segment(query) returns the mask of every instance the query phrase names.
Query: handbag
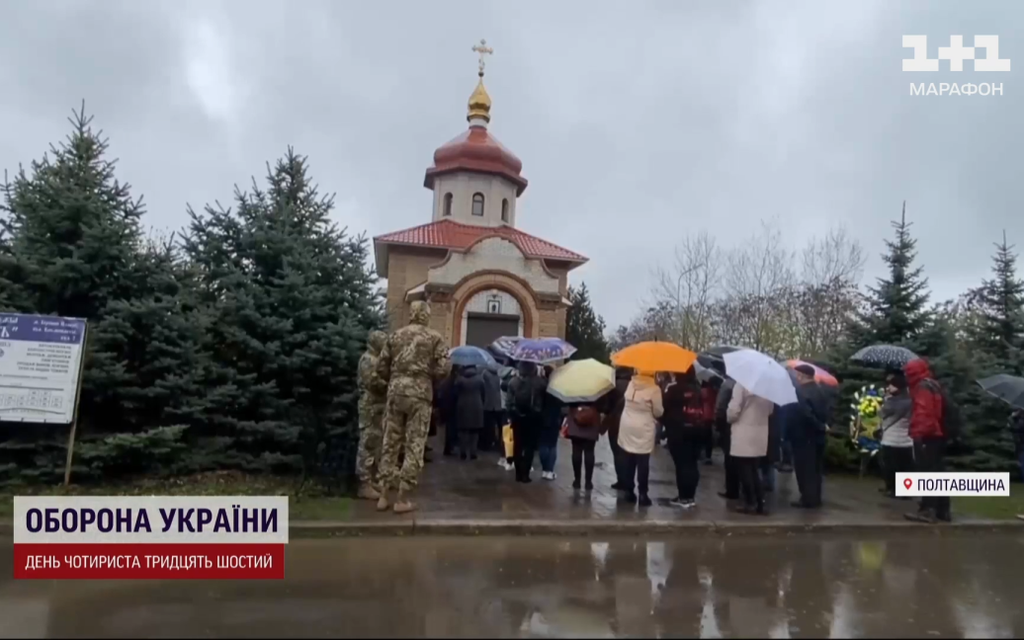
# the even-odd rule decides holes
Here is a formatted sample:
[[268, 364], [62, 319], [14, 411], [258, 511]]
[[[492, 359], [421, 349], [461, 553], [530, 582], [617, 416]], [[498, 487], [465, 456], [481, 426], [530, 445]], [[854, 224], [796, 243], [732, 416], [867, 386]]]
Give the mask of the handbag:
[[569, 426], [568, 422], [568, 418], [563, 418], [563, 420], [560, 429], [560, 434], [562, 438], [569, 438], [568, 432]]

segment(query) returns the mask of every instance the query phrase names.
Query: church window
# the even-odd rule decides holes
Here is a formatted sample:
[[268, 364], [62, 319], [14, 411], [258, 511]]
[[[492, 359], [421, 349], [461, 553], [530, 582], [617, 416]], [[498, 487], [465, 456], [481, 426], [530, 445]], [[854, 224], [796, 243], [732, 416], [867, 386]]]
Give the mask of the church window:
[[509, 203], [508, 199], [503, 199], [502, 202], [501, 212], [501, 216], [502, 222], [509, 223]]
[[451, 216], [452, 212], [452, 205], [453, 197], [452, 193], [445, 193], [443, 201], [443, 216]]
[[484, 216], [484, 195], [481, 193], [474, 193], [472, 200], [472, 215], [477, 216]]

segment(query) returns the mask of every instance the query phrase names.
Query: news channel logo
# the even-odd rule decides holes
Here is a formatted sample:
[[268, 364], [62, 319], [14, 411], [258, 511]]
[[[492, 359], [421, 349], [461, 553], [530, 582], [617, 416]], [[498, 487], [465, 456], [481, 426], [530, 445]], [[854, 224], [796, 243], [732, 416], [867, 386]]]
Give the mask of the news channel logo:
[[[913, 57], [902, 59], [902, 71], [913, 73], [938, 73], [945, 66], [949, 72], [965, 72], [964, 61], [971, 61], [973, 73], [1011, 72], [1011, 59], [999, 57], [1000, 40], [998, 35], [973, 35], [973, 46], [964, 46], [964, 35], [950, 35], [948, 46], [938, 46], [936, 58], [929, 58], [928, 35], [902, 35], [902, 47], [913, 50]], [[911, 82], [909, 86], [910, 96], [1003, 96], [1003, 82]], [[984, 57], [978, 58], [979, 49], [984, 49]], [[942, 60], [948, 61], [948, 65], [941, 65]]]

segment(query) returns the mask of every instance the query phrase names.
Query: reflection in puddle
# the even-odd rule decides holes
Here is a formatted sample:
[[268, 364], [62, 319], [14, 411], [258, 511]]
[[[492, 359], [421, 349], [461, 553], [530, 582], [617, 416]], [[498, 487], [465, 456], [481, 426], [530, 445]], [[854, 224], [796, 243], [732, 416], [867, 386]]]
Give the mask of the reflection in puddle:
[[[1024, 637], [1024, 560], [1018, 537], [993, 535], [859, 540], [815, 537], [589, 541], [585, 539], [505, 538], [378, 538], [293, 542], [288, 549], [287, 579], [282, 582], [17, 582], [0, 580], [0, 637], [395, 637], [774, 637]], [[0, 568], [0, 577], [13, 575], [10, 566]]]

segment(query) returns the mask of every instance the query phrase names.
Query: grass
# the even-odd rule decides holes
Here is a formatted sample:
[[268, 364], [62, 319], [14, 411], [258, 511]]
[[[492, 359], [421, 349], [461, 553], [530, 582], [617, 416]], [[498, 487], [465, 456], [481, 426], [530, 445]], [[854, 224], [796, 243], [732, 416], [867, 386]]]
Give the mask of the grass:
[[1024, 485], [1014, 484], [1011, 488], [1011, 495], [1007, 497], [955, 497], [951, 499], [954, 516], [961, 514], [983, 519], [996, 520], [1014, 520], [1018, 514], [1024, 514]]
[[[958, 515], [966, 516], [972, 518], [991, 520], [1016, 520], [1018, 514], [1024, 514], [1024, 484], [1011, 482], [1011, 495], [1007, 497], [969, 497], [959, 496], [951, 498], [951, 506], [954, 518]], [[870, 486], [872, 491], [876, 490], [882, 479], [874, 474], [869, 474], [862, 478], [853, 474], [833, 476], [833, 478], [843, 478], [847, 481], [865, 485], [865, 491]]]
[[310, 520], [345, 520], [350, 515], [352, 498], [325, 495], [315, 487], [305, 487], [300, 495], [295, 495], [299, 485], [298, 479], [261, 476], [252, 476], [235, 472], [214, 472], [181, 478], [161, 479], [142, 479], [134, 482], [105, 485], [40, 486], [6, 487], [0, 490], [0, 518], [11, 518], [13, 511], [13, 497], [32, 495], [46, 496], [51, 495], [108, 495], [131, 496], [166, 495], [206, 496], [230, 495], [253, 496], [290, 496], [290, 517], [291, 521]]

